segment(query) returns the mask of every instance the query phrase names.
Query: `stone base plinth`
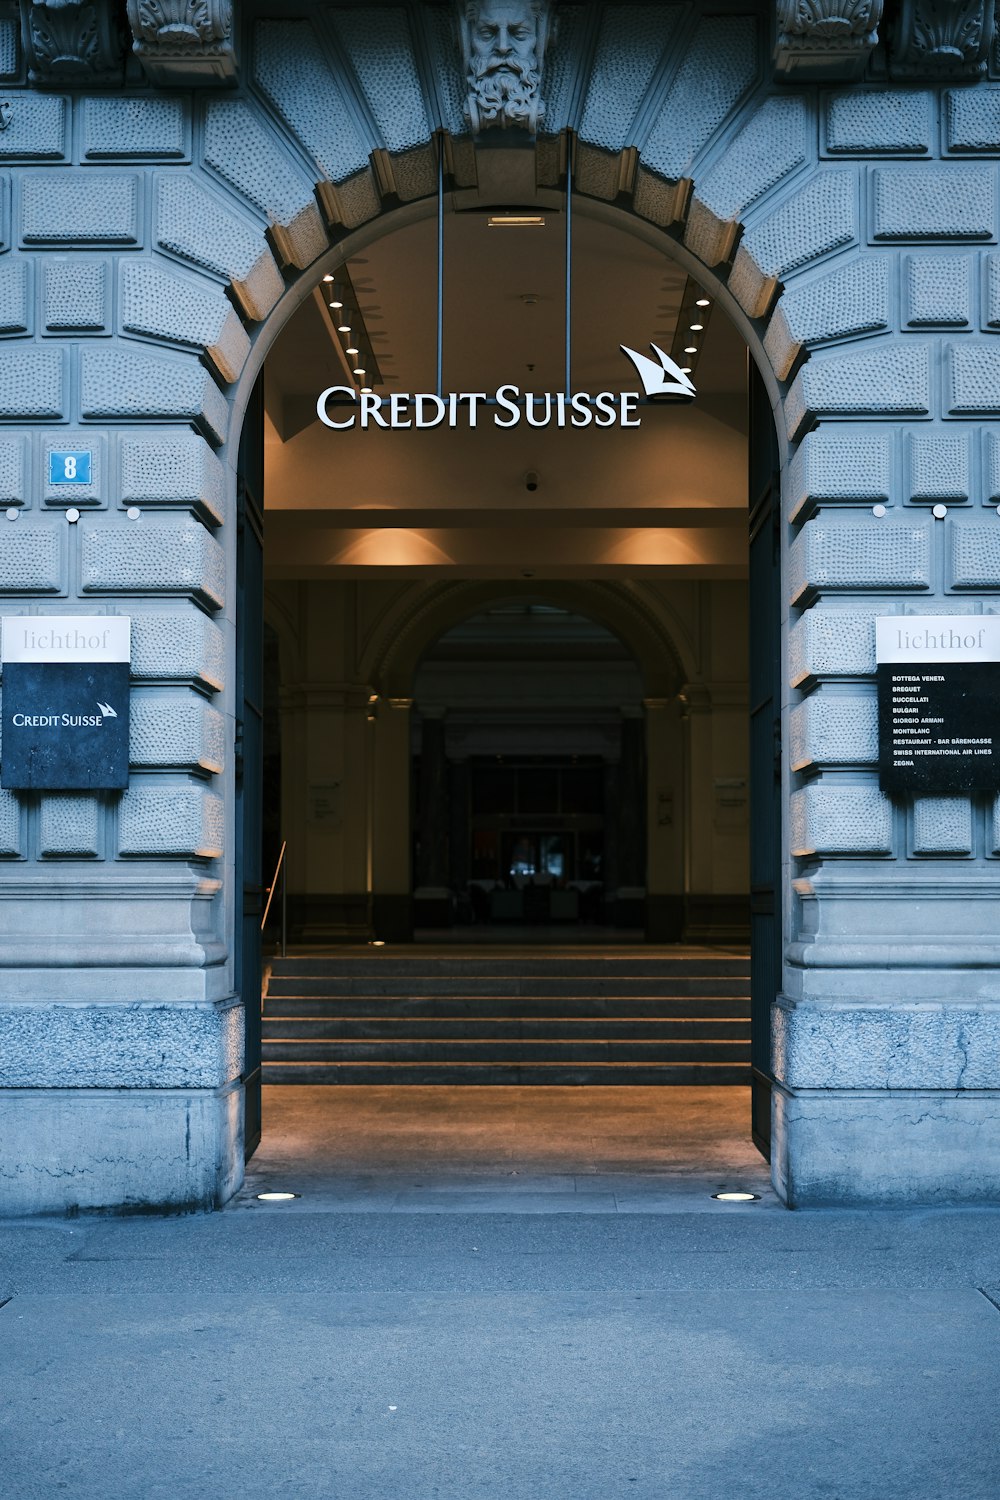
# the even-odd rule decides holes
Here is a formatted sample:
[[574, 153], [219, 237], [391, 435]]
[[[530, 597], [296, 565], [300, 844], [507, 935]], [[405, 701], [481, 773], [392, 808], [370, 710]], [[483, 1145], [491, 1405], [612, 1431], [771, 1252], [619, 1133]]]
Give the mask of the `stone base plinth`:
[[235, 1082], [214, 1090], [0, 1089], [0, 1217], [72, 1213], [78, 1211], [139, 1212], [207, 1210], [220, 1207], [238, 1190], [243, 1178], [244, 1097], [242, 1083]]
[[862, 1205], [889, 1207], [1000, 1202], [1000, 1091], [983, 1089], [955, 1092], [920, 1090], [790, 1090], [775, 1084], [772, 1095], [772, 1178], [779, 1196], [792, 1208]]

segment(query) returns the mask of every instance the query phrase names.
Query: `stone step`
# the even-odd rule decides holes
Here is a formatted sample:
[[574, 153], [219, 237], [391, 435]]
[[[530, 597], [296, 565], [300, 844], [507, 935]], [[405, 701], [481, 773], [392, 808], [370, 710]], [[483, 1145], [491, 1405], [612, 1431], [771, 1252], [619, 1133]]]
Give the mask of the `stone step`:
[[483, 1040], [398, 1038], [391, 1040], [267, 1040], [263, 1045], [263, 1061], [267, 1063], [295, 1061], [306, 1062], [437, 1063], [446, 1061], [500, 1063], [571, 1062], [574, 1066], [592, 1063], [749, 1062], [749, 1039], [743, 1040], [632, 1041], [521, 1039], [509, 1041], [488, 1038]]
[[331, 975], [323, 977], [276, 976], [272, 973], [267, 985], [267, 998], [332, 998], [363, 995], [402, 999], [420, 996], [505, 997], [537, 998], [587, 996], [647, 997], [682, 996], [746, 996], [749, 986], [748, 977], [672, 976], [668, 979], [651, 977], [589, 976], [583, 983], [579, 976], [522, 975], [479, 977], [418, 974], [403, 976], [353, 976]]
[[660, 996], [574, 995], [550, 997], [524, 996], [486, 997], [459, 995], [322, 997], [312, 996], [266, 997], [265, 1014], [266, 1018], [289, 1017], [336, 1018], [346, 1015], [376, 1017], [508, 1018], [579, 1017], [688, 1019], [697, 1018], [749, 1019], [751, 1002], [745, 992], [732, 996]]
[[741, 1018], [659, 1018], [574, 1016], [568, 1017], [470, 1016], [364, 1016], [340, 1015], [325, 1017], [286, 1015], [264, 1017], [263, 1041], [354, 1040], [441, 1039], [445, 1046], [456, 1040], [481, 1041], [490, 1040], [613, 1041], [690, 1040], [694, 1037], [711, 1042], [722, 1040], [747, 1041], [749, 1034], [749, 1021]]
[[557, 1063], [460, 1063], [441, 1061], [432, 1063], [386, 1064], [382, 1063], [264, 1062], [262, 1074], [264, 1084], [321, 1085], [355, 1085], [572, 1086], [710, 1086], [749, 1085], [751, 1076], [749, 1063], [595, 1063], [591, 1064]]
[[556, 954], [517, 957], [381, 956], [347, 954], [334, 956], [273, 958], [272, 973], [277, 978], [296, 976], [311, 978], [358, 976], [366, 975], [379, 977], [428, 974], [450, 977], [480, 978], [494, 976], [512, 977], [561, 975], [593, 978], [617, 975], [634, 978], [694, 975], [717, 977], [749, 977], [749, 957], [745, 954], [715, 956], [651, 957], [563, 956]]

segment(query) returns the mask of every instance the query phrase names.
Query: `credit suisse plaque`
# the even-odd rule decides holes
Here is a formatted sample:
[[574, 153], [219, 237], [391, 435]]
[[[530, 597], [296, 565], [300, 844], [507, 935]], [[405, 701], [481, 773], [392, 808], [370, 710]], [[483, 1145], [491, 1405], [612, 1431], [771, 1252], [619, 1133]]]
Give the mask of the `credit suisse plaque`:
[[130, 618], [119, 616], [75, 616], [48, 614], [5, 617], [2, 632], [2, 757], [0, 761], [0, 786], [17, 790], [118, 790], [128, 786]]
[[889, 795], [1000, 790], [1000, 616], [884, 616], [876, 620], [876, 642], [880, 786]]

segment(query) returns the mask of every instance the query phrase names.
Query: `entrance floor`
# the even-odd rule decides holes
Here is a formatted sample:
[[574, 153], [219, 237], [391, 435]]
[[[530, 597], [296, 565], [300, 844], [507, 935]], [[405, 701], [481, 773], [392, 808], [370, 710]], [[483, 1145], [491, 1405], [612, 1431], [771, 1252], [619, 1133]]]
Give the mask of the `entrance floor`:
[[[711, 1197], [716, 1191], [745, 1189], [761, 1195], [755, 1211], [780, 1207], [770, 1185], [767, 1167], [750, 1140], [750, 1090], [744, 1087], [372, 1086], [276, 1086], [263, 1090], [264, 1135], [236, 1204], [254, 1211], [334, 1212], [619, 1213], [718, 1212], [727, 1209]], [[301, 1193], [292, 1204], [263, 1204], [255, 1195], [276, 1189]]]

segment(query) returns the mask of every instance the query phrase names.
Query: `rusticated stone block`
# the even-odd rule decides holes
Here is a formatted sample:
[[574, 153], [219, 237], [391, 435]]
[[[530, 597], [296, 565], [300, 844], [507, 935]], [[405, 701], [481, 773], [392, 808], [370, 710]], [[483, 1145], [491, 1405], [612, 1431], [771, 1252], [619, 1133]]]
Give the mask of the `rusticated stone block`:
[[329, 242], [314, 195], [314, 185], [269, 132], [260, 113], [242, 100], [210, 99], [205, 116], [204, 157], [207, 165], [258, 208], [267, 220], [284, 259], [302, 269], [328, 248]]
[[[776, 1077], [792, 1088], [815, 1091], [824, 1100], [837, 1088], [856, 1094], [861, 1089], [882, 1092], [866, 1096], [866, 1107], [881, 1111], [882, 1100], [906, 1101], [904, 1108], [881, 1121], [878, 1154], [883, 1160], [891, 1156], [891, 1142], [933, 1113], [942, 1126], [938, 1109], [954, 1110], [956, 1101], [975, 1101], [979, 1091], [996, 1089], [1000, 1020], [994, 1003], [963, 1005], [950, 997], [943, 1002], [922, 1000], [905, 1006], [881, 1004], [777, 1005], [773, 1012], [773, 1059]], [[953, 1118], [943, 1128], [914, 1141], [914, 1153], [922, 1158], [950, 1157], [946, 1167], [935, 1163], [931, 1170], [939, 1172], [940, 1187], [934, 1195], [942, 1205], [954, 1202], [955, 1179], [948, 1171], [956, 1138], [981, 1136], [982, 1120], [967, 1115], [963, 1122]], [[885, 1208], [885, 1184], [870, 1161], [867, 1200]]]
[[828, 170], [818, 174], [763, 221], [754, 224], [744, 235], [735, 260], [728, 287], [750, 316], [764, 316], [779, 282], [793, 271], [833, 251], [852, 244], [857, 240], [858, 188], [854, 171]]
[[100, 804], [92, 794], [67, 794], [43, 796], [40, 801], [39, 818], [39, 852], [46, 857], [97, 857], [101, 854], [100, 831]]
[[62, 349], [33, 347], [28, 344], [7, 349], [0, 364], [0, 421], [11, 419], [22, 421], [26, 419], [48, 420], [61, 418], [64, 414], [65, 359]]
[[248, 317], [260, 321], [267, 316], [285, 289], [281, 274], [264, 240], [263, 229], [249, 214], [240, 215], [235, 208], [230, 209], [186, 176], [182, 177], [163, 177], [157, 182], [155, 230], [156, 243], [164, 250], [228, 280]]
[[854, 337], [887, 329], [890, 313], [890, 264], [887, 258], [858, 259], [804, 285], [785, 292], [779, 301], [765, 338], [764, 347], [779, 378], [786, 378], [802, 348], [841, 338]]
[[930, 409], [930, 378], [929, 351], [925, 345], [881, 342], [844, 355], [819, 354], [810, 359], [796, 376], [786, 400], [785, 411], [789, 435], [793, 437], [807, 420], [827, 414], [862, 415], [871, 413], [927, 415]]
[[216, 624], [199, 610], [189, 607], [182, 612], [176, 610], [169, 613], [134, 610], [131, 616], [131, 678], [135, 682], [176, 681], [198, 683], [212, 690], [221, 690], [225, 681], [225, 638]]
[[411, 152], [429, 142], [434, 129], [427, 119], [423, 88], [416, 64], [414, 42], [404, 8], [367, 8], [360, 10], [338, 9], [330, 13], [330, 19], [364, 93], [387, 150], [395, 155]]
[[1000, 796], [993, 801], [990, 831], [990, 850], [993, 855], [1000, 855]]
[[222, 854], [224, 846], [224, 815], [222, 799], [201, 786], [162, 786], [136, 781], [122, 795], [119, 816], [119, 851], [122, 856], [216, 858]]
[[56, 333], [100, 333], [109, 328], [111, 319], [110, 294], [110, 266], [103, 259], [68, 257], [50, 257], [42, 262], [42, 305], [45, 331]]
[[188, 125], [184, 101], [179, 98], [93, 96], [83, 100], [82, 117], [83, 155], [86, 160], [132, 159], [174, 161], [184, 160], [189, 156]]
[[128, 261], [120, 270], [122, 331], [203, 350], [224, 381], [231, 382], [238, 378], [250, 351], [250, 340], [235, 312], [220, 288], [209, 288], [172, 273], [153, 261]]
[[818, 504], [835, 503], [888, 502], [892, 495], [891, 472], [892, 436], [887, 432], [876, 432], [839, 427], [834, 429], [810, 432], [802, 440], [791, 463], [785, 488], [790, 520], [795, 521], [807, 510]]
[[228, 423], [228, 404], [207, 370], [193, 358], [184, 359], [141, 354], [121, 346], [84, 348], [81, 358], [81, 408], [84, 419], [148, 419], [152, 417], [189, 420], [203, 429], [209, 437], [220, 443], [224, 440]]
[[154, 690], [148, 695], [133, 692], [130, 711], [130, 764], [137, 768], [158, 768], [197, 769], [211, 774], [223, 770], [225, 753], [223, 716], [202, 698], [190, 692]]
[[848, 695], [817, 692], [792, 709], [790, 717], [790, 753], [792, 770], [815, 766], [870, 765], [878, 761], [878, 732], [876, 699], [872, 696]]
[[30, 439], [25, 435], [0, 435], [0, 507], [19, 506], [27, 503], [29, 495], [29, 473]]
[[759, 64], [758, 24], [752, 15], [705, 16], [699, 23], [678, 70], [670, 84], [642, 150], [641, 162], [646, 171], [641, 173], [635, 196], [636, 211], [656, 220], [655, 214], [646, 213], [641, 205], [642, 181], [650, 185], [658, 179], [674, 182], [689, 175], [692, 164], [700, 150], [706, 146], [754, 82]]
[[65, 559], [65, 525], [47, 517], [37, 520], [21, 517], [14, 524], [6, 523], [0, 526], [0, 593], [21, 594], [54, 594], [64, 591]]
[[17, 258], [0, 262], [0, 334], [22, 334], [31, 330], [31, 267], [27, 259]]
[[141, 521], [110, 525], [105, 521], [81, 522], [81, 588], [86, 593], [131, 593], [188, 595], [216, 608], [224, 604], [224, 555], [221, 546], [199, 522], [191, 518], [145, 516]]
[[913, 804], [912, 831], [912, 853], [919, 855], [935, 855], [944, 854], [971, 855], [973, 833], [971, 804], [969, 798], [960, 796], [917, 797]]
[[948, 151], [957, 153], [1000, 152], [1000, 91], [996, 87], [980, 83], [975, 87], [950, 90], [945, 94], [945, 144]]
[[1000, 589], [1000, 520], [981, 512], [975, 521], [971, 515], [961, 521], [956, 520], [947, 522], [948, 586], [957, 589]]
[[[64, 506], [100, 506], [106, 504], [108, 484], [107, 441], [105, 435], [89, 431], [60, 429], [45, 434], [41, 444], [41, 474], [42, 498], [46, 504]], [[89, 482], [49, 482], [50, 454], [74, 449], [90, 451], [91, 457], [91, 478]], [[57, 471], [62, 472], [57, 460]]]
[[817, 855], [884, 855], [892, 853], [892, 805], [874, 784], [836, 785], [821, 782], [794, 792], [790, 800], [790, 834], [791, 854], [799, 858]]
[[875, 619], [886, 612], [885, 604], [852, 603], [843, 607], [815, 606], [805, 611], [789, 632], [789, 682], [796, 687], [808, 679], [826, 676], [869, 676], [876, 672]]
[[[615, 157], [630, 141], [630, 126], [645, 95], [665, 47], [673, 44], [682, 16], [673, 6], [650, 4], [643, 6], [604, 7], [602, 11], [599, 37], [590, 74], [579, 133], [581, 141]], [[581, 190], [591, 192], [592, 188], [581, 182]]]
[[19, 72], [19, 25], [17, 20], [11, 17], [0, 20], [0, 80], [15, 80]]
[[[874, 518], [854, 523], [838, 518], [828, 524], [819, 519], [808, 522], [791, 546], [789, 558], [790, 601], [797, 602], [809, 594], [843, 590], [876, 589], [916, 591], [930, 587], [931, 556], [929, 523], [902, 524]], [[1000, 544], [1000, 527], [996, 533]]]
[[64, 98], [23, 92], [12, 101], [8, 125], [0, 133], [0, 160], [57, 160], [67, 155], [66, 138], [67, 102]]
[[[380, 198], [369, 164], [370, 154], [380, 143], [363, 135], [359, 114], [348, 95], [344, 79], [332, 72], [308, 20], [285, 21], [262, 20], [255, 26], [254, 68], [259, 87], [292, 132], [314, 158], [329, 183], [338, 185], [324, 193], [328, 208], [350, 229], [378, 214]], [[454, 69], [454, 39], [450, 34], [449, 72]], [[450, 18], [444, 18], [450, 32]]]
[[984, 318], [985, 326], [991, 330], [1000, 329], [1000, 256], [990, 255], [985, 258], [985, 311]]
[[44, 171], [23, 177], [21, 188], [22, 200], [22, 235], [25, 245], [80, 244], [134, 246], [141, 243], [141, 190], [139, 177], [132, 173], [105, 173], [93, 171]]
[[189, 430], [137, 434], [122, 434], [120, 441], [121, 501], [124, 506], [188, 508], [218, 523], [223, 522], [225, 510], [225, 469], [203, 437]]
[[[241, 1075], [243, 1063], [243, 1011], [241, 1005], [177, 1005], [144, 1003], [92, 1004], [28, 1003], [0, 1004], [0, 1088], [23, 1090], [115, 1090], [121, 1093], [148, 1090], [160, 1097], [167, 1091], [213, 1088]], [[141, 1135], [149, 1121], [132, 1120], [136, 1133]]]
[[970, 471], [969, 434], [911, 433], [906, 434], [905, 445], [907, 468], [907, 489], [910, 500], [931, 502], [939, 500], [963, 501], [968, 499], [970, 492]]
[[984, 487], [983, 500], [985, 504], [1000, 504], [1000, 435], [988, 429], [983, 435], [984, 449]]
[[869, 92], [853, 89], [831, 95], [826, 103], [825, 142], [827, 153], [864, 155], [881, 153], [922, 154], [930, 152], [934, 126], [933, 96], [927, 91], [883, 90]]
[[809, 146], [809, 109], [801, 95], [766, 100], [732, 142], [695, 191], [684, 239], [689, 248], [708, 265], [716, 265], [730, 254], [741, 218], [749, 207], [805, 163]]
[[22, 853], [22, 809], [18, 798], [12, 791], [0, 789], [0, 857], [20, 857]]
[[916, 328], [932, 326], [951, 327], [968, 327], [971, 320], [971, 280], [972, 262], [968, 257], [951, 255], [934, 256], [924, 254], [904, 256], [902, 264], [903, 319], [906, 326]]
[[1000, 414], [1000, 350], [993, 341], [950, 345], [948, 350], [947, 365], [948, 374], [946, 399], [948, 412], [955, 415]]
[[991, 239], [995, 233], [995, 176], [992, 166], [952, 166], [878, 167], [872, 169], [872, 232], [875, 240], [950, 239]]

